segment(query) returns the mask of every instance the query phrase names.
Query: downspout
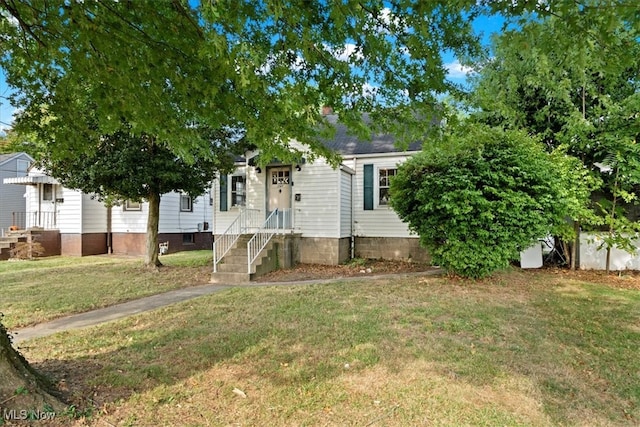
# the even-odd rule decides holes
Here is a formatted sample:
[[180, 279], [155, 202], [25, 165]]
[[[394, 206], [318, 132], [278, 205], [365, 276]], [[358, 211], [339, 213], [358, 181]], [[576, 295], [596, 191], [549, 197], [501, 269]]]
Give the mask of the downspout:
[[[40, 225], [41, 223], [41, 212], [42, 206], [43, 188], [43, 184], [38, 184], [38, 199], [37, 224]], [[26, 228], [26, 223], [25, 226]]]
[[112, 254], [113, 252], [112, 241], [112, 205], [108, 203], [107, 208], [107, 225], [106, 223], [107, 229], [107, 254]]
[[357, 159], [355, 156], [353, 159], [353, 168], [355, 173], [351, 177], [351, 240], [351, 259], [355, 259], [355, 193], [354, 177], [357, 175]]

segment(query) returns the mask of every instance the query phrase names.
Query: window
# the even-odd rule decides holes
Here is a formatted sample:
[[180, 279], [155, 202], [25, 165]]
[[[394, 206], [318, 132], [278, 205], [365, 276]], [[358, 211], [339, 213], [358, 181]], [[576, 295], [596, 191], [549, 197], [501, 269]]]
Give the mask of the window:
[[52, 201], [53, 199], [53, 185], [51, 184], [43, 184], [43, 188], [42, 199], [44, 201]]
[[180, 199], [180, 211], [185, 212], [191, 212], [193, 211], [192, 200], [190, 196], [189, 195], [181, 194]]
[[182, 243], [185, 244], [195, 244], [195, 237], [193, 233], [183, 233], [182, 238]]
[[125, 211], [141, 211], [142, 207], [140, 202], [130, 201], [131, 200], [126, 200], [123, 207]]
[[393, 168], [394, 169], [379, 169], [379, 205], [388, 205], [389, 201], [389, 189], [390, 183], [392, 179], [397, 173], [397, 169]]
[[246, 206], [246, 178], [243, 174], [239, 176], [232, 176], [231, 201], [231, 206]]
[[16, 176], [19, 177], [27, 176], [29, 165], [29, 161], [23, 160], [17, 160], [16, 172]]

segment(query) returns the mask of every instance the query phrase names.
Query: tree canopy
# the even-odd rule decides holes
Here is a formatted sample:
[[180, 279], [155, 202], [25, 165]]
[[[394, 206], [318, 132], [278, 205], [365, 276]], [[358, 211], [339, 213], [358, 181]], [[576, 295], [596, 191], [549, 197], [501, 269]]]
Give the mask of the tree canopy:
[[[622, 239], [622, 232], [634, 231], [620, 202], [633, 203], [636, 199], [632, 190], [638, 181], [635, 172], [639, 159], [637, 153], [637, 138], [640, 133], [640, 121], [637, 116], [640, 99], [640, 48], [638, 22], [631, 19], [627, 2], [602, 2], [592, 1], [571, 5], [543, 19], [519, 20], [520, 26], [509, 30], [494, 38], [491, 56], [480, 68], [471, 91], [473, 116], [475, 120], [509, 129], [522, 129], [541, 138], [550, 151], [557, 150], [578, 160], [573, 169], [574, 179], [564, 182], [574, 202], [570, 217], [575, 221], [572, 233], [565, 228], [558, 233], [565, 241], [572, 242], [580, 228], [594, 229], [608, 223], [607, 247], [629, 248], [632, 234]], [[570, 259], [575, 266], [575, 242]], [[590, 15], [591, 10], [602, 10], [602, 15]], [[616, 173], [622, 167], [625, 173]]]
[[[55, 138], [55, 145], [77, 147], [89, 132], [101, 135], [116, 133], [122, 120], [130, 124], [132, 133], [154, 135], [185, 156], [202, 151], [202, 139], [189, 125], [195, 122], [216, 130], [225, 126], [243, 127], [249, 140], [267, 153], [281, 158], [288, 155], [287, 142], [291, 137], [308, 144], [319, 153], [329, 155], [318, 142], [319, 106], [331, 104], [352, 129], [367, 134], [359, 112], [383, 113], [393, 107], [393, 116], [370, 122], [382, 126], [413, 118], [419, 108], [432, 108], [437, 95], [454, 87], [446, 81], [440, 53], [449, 49], [466, 56], [478, 48], [467, 14], [473, 14], [474, 1], [398, 2], [390, 5], [382, 1], [358, 2], [283, 2], [275, 1], [241, 2], [234, 1], [202, 2], [196, 8], [186, 1], [62, 2], [36, 1], [27, 3], [2, 0], [5, 11], [0, 22], [0, 35], [4, 48], [0, 64], [6, 71], [9, 84], [19, 89], [12, 100], [23, 112], [17, 128], [42, 131], [47, 139]], [[86, 125], [87, 108], [91, 115], [91, 127]]]

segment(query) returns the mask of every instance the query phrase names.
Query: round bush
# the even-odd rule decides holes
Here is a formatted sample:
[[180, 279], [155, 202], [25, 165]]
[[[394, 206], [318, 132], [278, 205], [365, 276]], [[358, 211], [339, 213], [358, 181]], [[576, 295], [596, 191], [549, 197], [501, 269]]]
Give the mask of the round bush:
[[449, 271], [467, 277], [483, 277], [506, 266], [519, 257], [519, 252], [547, 234], [553, 226], [563, 220], [564, 208], [559, 196], [559, 182], [554, 176], [555, 164], [539, 142], [519, 131], [506, 131], [481, 125], [469, 125], [460, 128], [436, 143], [425, 143], [422, 151], [400, 166], [397, 175], [391, 183], [391, 206], [420, 238], [421, 244], [429, 250], [434, 262]]

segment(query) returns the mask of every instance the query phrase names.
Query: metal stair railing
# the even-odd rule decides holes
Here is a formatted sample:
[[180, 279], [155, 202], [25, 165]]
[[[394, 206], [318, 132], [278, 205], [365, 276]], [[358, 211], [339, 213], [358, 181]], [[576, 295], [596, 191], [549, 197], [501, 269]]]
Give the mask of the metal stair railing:
[[282, 221], [278, 219], [282, 217], [282, 215], [277, 208], [268, 217], [262, 226], [247, 243], [247, 248], [248, 274], [251, 274], [251, 267], [253, 263], [275, 234], [279, 232], [283, 232], [285, 227]]
[[224, 233], [216, 238], [213, 245], [213, 270], [216, 274], [218, 264], [227, 253], [235, 244], [241, 235], [246, 233], [250, 229], [258, 228], [259, 225], [260, 211], [255, 209], [244, 209], [225, 231]]

